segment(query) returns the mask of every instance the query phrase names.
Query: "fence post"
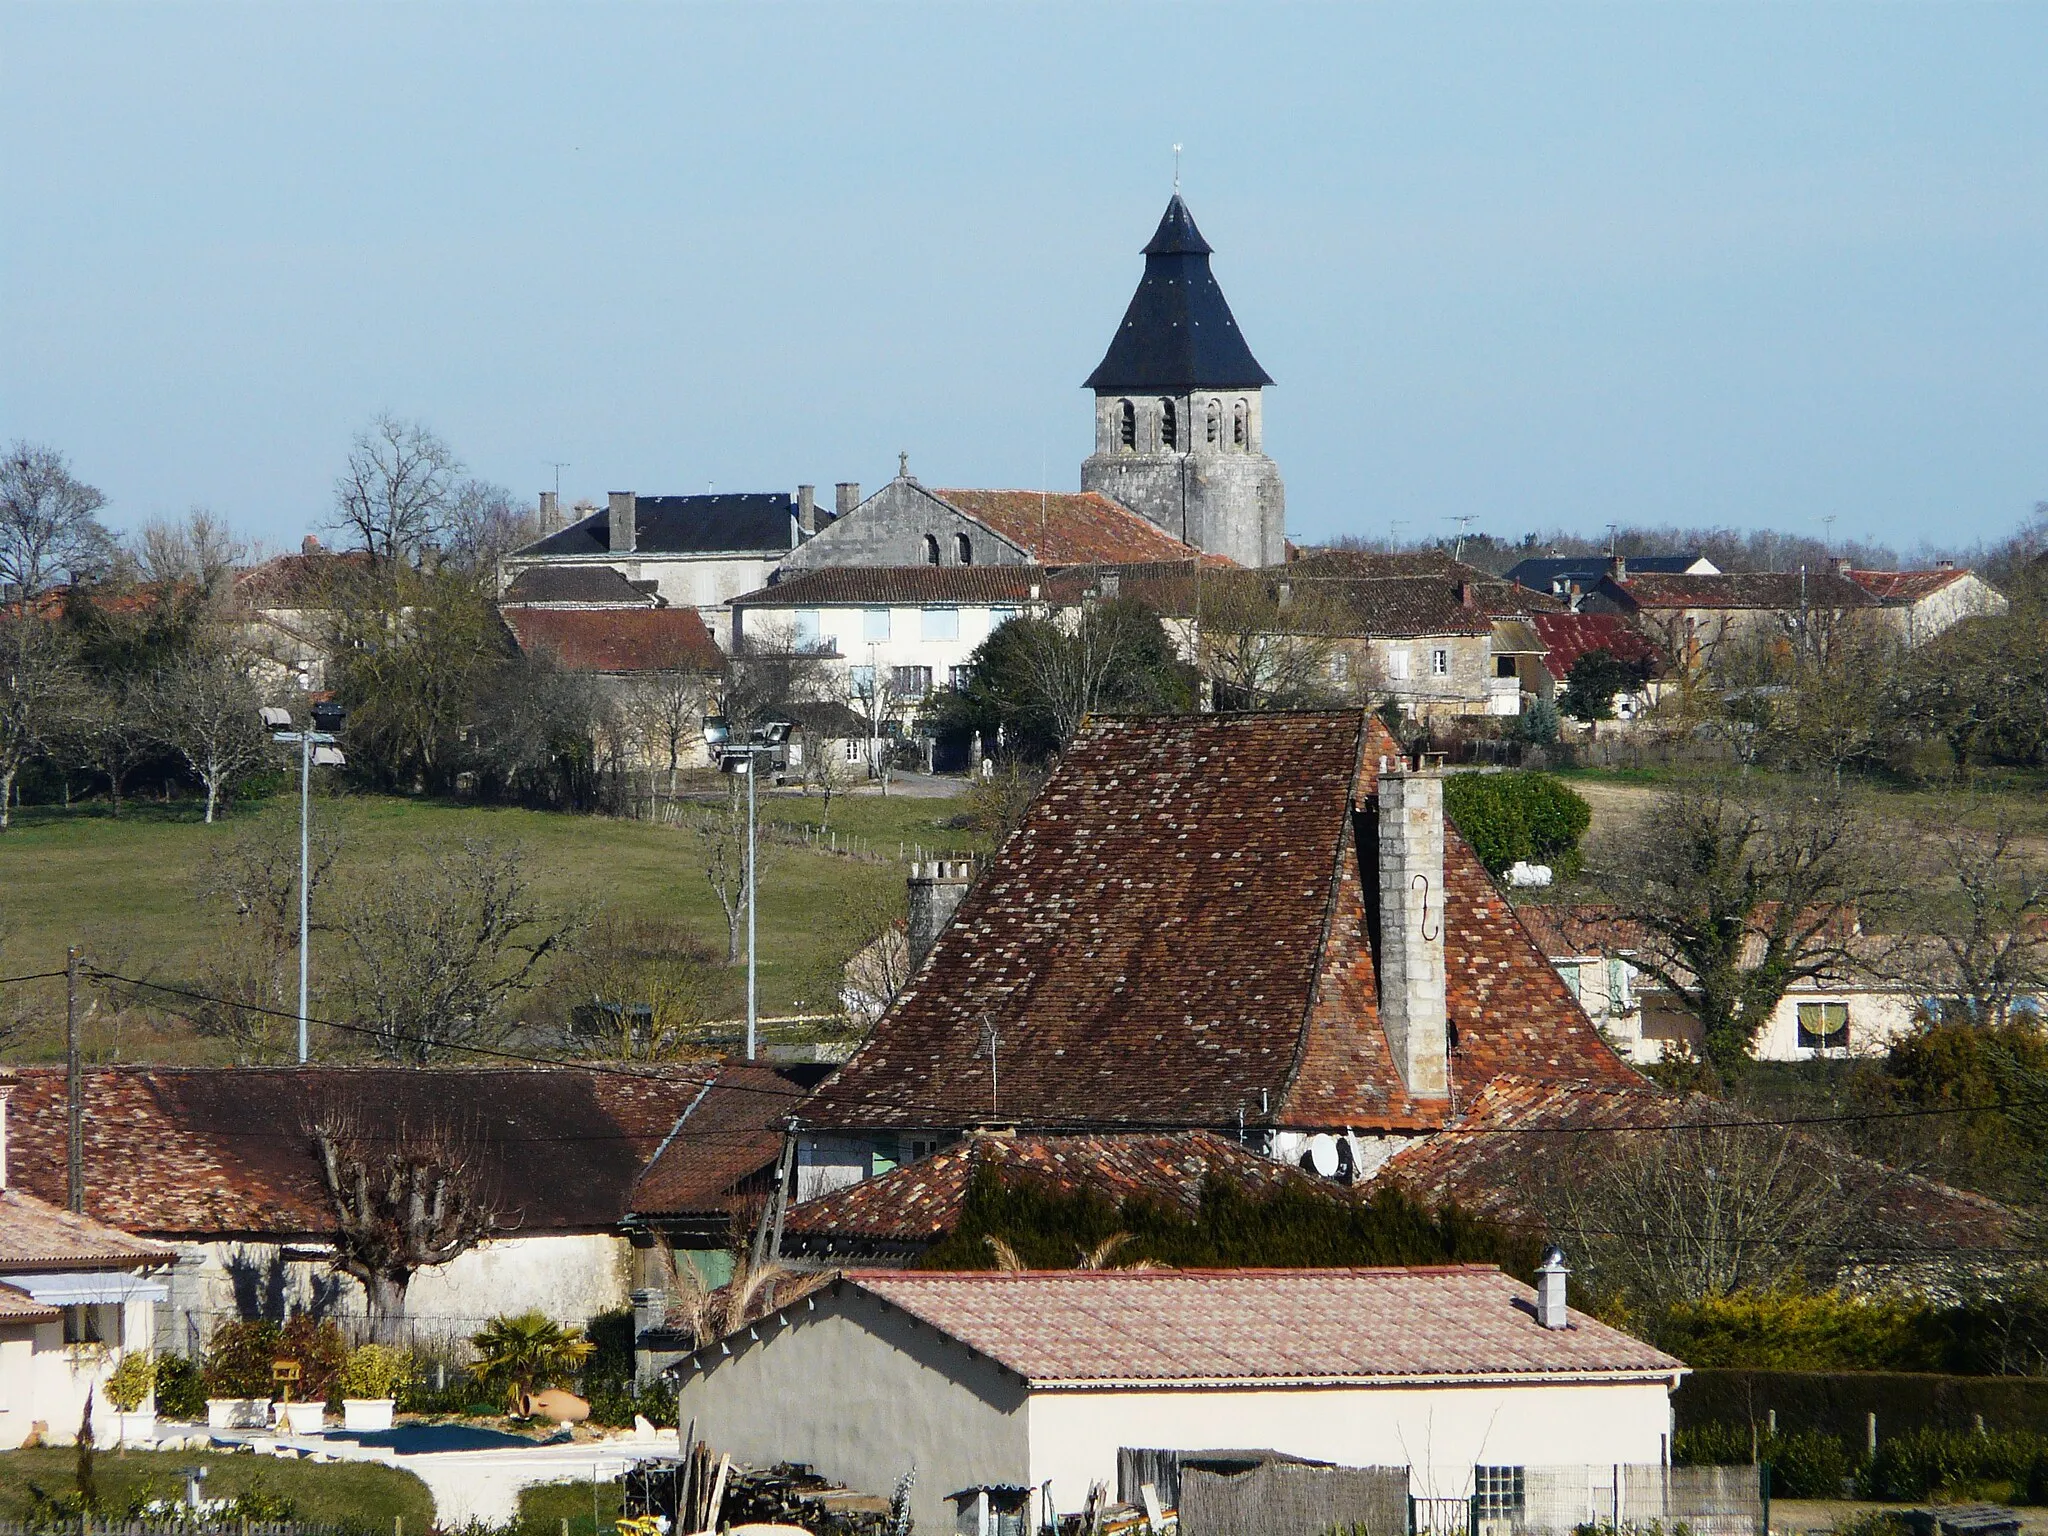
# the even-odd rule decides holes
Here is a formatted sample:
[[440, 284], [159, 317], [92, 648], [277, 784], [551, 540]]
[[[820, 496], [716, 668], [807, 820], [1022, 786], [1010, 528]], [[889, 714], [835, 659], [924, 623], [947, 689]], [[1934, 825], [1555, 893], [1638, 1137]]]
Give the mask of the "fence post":
[[1761, 1530], [1758, 1536], [1769, 1536], [1770, 1528], [1771, 1482], [1771, 1466], [1769, 1462], [1762, 1462], [1759, 1467], [1759, 1487], [1761, 1510]]
[[1872, 1411], [1866, 1414], [1866, 1453], [1868, 1459], [1874, 1459], [1877, 1453], [1878, 1438], [1877, 1415]]

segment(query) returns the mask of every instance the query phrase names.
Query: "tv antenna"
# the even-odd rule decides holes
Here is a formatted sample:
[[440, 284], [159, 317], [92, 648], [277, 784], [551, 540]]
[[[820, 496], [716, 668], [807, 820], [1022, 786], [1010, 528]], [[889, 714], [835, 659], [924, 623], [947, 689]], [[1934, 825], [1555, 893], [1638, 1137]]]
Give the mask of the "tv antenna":
[[1178, 143], [1173, 144], [1174, 162], [1173, 192], [1177, 196], [1180, 190], [1182, 145]]
[[997, 1115], [998, 1053], [1001, 1042], [1001, 1034], [991, 1014], [984, 1012], [980, 1022], [980, 1040], [974, 1054], [978, 1058], [986, 1058], [990, 1065], [991, 1103], [991, 1117]]
[[1468, 514], [1453, 514], [1446, 517], [1459, 525], [1455, 546], [1454, 559], [1462, 562], [1462, 544], [1469, 531], [1469, 527], [1476, 519], [1476, 515]]
[[1837, 520], [1838, 514], [1826, 514], [1822, 519], [1825, 531], [1824, 536], [1825, 554], [1831, 558], [1834, 552], [1832, 541], [1832, 528]]
[[558, 504], [560, 493], [560, 471], [566, 467], [572, 467], [572, 461], [547, 461], [554, 471], [555, 491]]

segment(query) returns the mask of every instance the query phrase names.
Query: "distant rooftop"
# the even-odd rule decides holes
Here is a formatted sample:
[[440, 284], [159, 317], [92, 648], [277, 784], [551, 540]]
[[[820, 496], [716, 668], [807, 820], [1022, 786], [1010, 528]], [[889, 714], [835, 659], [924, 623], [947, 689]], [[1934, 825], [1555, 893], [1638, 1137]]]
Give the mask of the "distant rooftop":
[[[787, 554], [797, 513], [795, 500], [785, 493], [719, 493], [715, 494], [638, 497], [634, 554], [645, 556], [733, 553]], [[604, 509], [514, 552], [519, 557], [549, 556], [602, 557], [611, 554], [609, 511]]]

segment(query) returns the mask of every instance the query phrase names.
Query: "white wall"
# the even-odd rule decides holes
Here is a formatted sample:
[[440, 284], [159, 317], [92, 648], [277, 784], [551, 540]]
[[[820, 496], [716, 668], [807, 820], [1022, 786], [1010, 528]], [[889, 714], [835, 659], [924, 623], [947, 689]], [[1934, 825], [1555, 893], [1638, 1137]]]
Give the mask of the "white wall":
[[1418, 1497], [1461, 1497], [1470, 1493], [1474, 1465], [1532, 1466], [1661, 1462], [1666, 1458], [1671, 1421], [1668, 1381], [1589, 1385], [1033, 1391], [1028, 1402], [1033, 1487], [1051, 1479], [1057, 1509], [1079, 1510], [1092, 1481], [1106, 1481], [1115, 1490], [1117, 1448], [1124, 1446], [1188, 1450], [1257, 1447], [1348, 1466], [1412, 1466], [1411, 1491]]
[[114, 1410], [101, 1389], [125, 1351], [151, 1349], [154, 1323], [152, 1302], [107, 1303], [105, 1314], [119, 1314], [119, 1338], [98, 1346], [65, 1346], [62, 1322], [24, 1325], [0, 1325], [0, 1451], [18, 1447], [39, 1422], [47, 1444], [73, 1444], [88, 1393], [97, 1393], [93, 1406], [95, 1441], [104, 1446], [116, 1444], [118, 1429]]
[[[887, 639], [868, 639], [868, 605], [825, 606], [797, 609], [748, 605], [742, 612], [744, 634], [756, 640], [771, 636], [800, 644], [815, 643], [840, 658], [829, 663], [835, 695], [852, 696], [848, 680], [851, 668], [877, 665], [884, 678], [898, 666], [929, 667], [934, 692], [948, 687], [952, 668], [967, 666], [976, 650], [1005, 618], [1023, 612], [1025, 604], [1007, 608], [978, 605], [872, 605], [875, 612], [888, 614]], [[951, 619], [955, 637], [926, 639], [926, 612]], [[914, 712], [917, 700], [900, 701], [907, 711]]]
[[712, 1349], [707, 1370], [685, 1370], [680, 1378], [679, 1413], [715, 1451], [758, 1465], [797, 1460], [860, 1491], [887, 1496], [901, 1473], [917, 1466], [911, 1509], [919, 1530], [939, 1536], [954, 1529], [954, 1507], [948, 1495], [979, 1483], [1027, 1483], [1028, 1453], [1023, 1383], [986, 1360], [862, 1293], [818, 1294], [815, 1311], [800, 1302], [787, 1311], [788, 1327], [764, 1319], [758, 1341], [739, 1335], [728, 1358]]

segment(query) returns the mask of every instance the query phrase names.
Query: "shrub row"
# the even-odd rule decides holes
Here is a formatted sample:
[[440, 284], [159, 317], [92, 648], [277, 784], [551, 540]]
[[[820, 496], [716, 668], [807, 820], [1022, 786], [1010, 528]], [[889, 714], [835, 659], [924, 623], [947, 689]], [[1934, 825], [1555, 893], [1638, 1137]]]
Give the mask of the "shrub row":
[[1579, 845], [1590, 823], [1590, 807], [1582, 797], [1556, 778], [1538, 772], [1512, 771], [1496, 773], [1461, 773], [1448, 776], [1444, 786], [1445, 811], [1487, 869], [1498, 876], [1518, 860], [1550, 865], [1563, 875], [1573, 874], [1580, 862]]
[[1786, 1498], [1833, 1499], [1849, 1496], [1888, 1501], [1920, 1500], [1939, 1494], [1971, 1496], [1991, 1484], [2006, 1484], [2013, 1499], [2030, 1504], [2048, 1503], [2048, 1436], [2024, 1431], [1985, 1433], [1924, 1428], [1880, 1440], [1876, 1456], [1867, 1458], [1838, 1436], [1808, 1430], [1752, 1436], [1747, 1425], [1711, 1424], [1680, 1430], [1673, 1446], [1674, 1461], [1682, 1465], [1728, 1465], [1760, 1460], [1771, 1464], [1773, 1495]]
[[1969, 1431], [1979, 1416], [1991, 1430], [2022, 1430], [2048, 1435], [2048, 1377], [1964, 1376], [1906, 1372], [1695, 1369], [1673, 1399], [1678, 1429], [1710, 1425], [1739, 1425], [1746, 1445], [1751, 1423], [1761, 1428], [1774, 1410], [1781, 1432], [1812, 1430], [1835, 1436], [1861, 1449], [1867, 1414], [1877, 1413], [1881, 1439], [1923, 1428]]

